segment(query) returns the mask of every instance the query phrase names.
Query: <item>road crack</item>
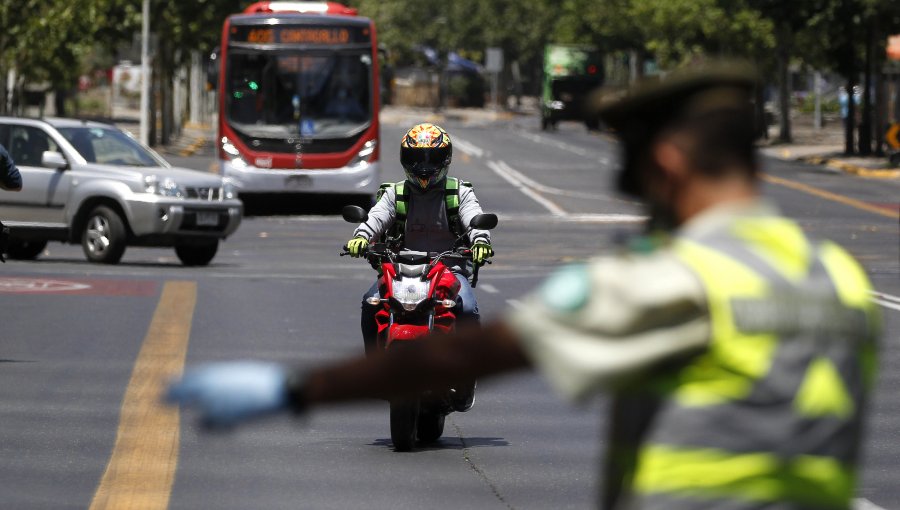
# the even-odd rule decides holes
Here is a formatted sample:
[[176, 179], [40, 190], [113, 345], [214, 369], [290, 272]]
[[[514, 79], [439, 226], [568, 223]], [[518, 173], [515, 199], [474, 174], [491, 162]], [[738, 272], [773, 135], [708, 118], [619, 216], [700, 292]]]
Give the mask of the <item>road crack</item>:
[[469, 466], [487, 485], [496, 498], [509, 510], [516, 510], [504, 497], [495, 483], [490, 478], [484, 470], [476, 464], [473, 458], [472, 453], [464, 437], [460, 426], [452, 419], [450, 420], [463, 447], [463, 456], [466, 462]]

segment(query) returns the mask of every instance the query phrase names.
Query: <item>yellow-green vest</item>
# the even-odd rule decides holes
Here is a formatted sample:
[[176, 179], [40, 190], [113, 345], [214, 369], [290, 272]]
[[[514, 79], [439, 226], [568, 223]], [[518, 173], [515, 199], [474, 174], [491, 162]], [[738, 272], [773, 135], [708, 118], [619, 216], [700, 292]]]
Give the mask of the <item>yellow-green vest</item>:
[[878, 313], [871, 301], [869, 281], [859, 264], [835, 243], [811, 243], [797, 224], [782, 217], [746, 217], [698, 237], [677, 237], [671, 249], [698, 277], [706, 291], [712, 339], [707, 349], [654, 371], [655, 375], [616, 396], [605, 507], [678, 510], [708, 508], [849, 509], [854, 494], [863, 410], [874, 377]]

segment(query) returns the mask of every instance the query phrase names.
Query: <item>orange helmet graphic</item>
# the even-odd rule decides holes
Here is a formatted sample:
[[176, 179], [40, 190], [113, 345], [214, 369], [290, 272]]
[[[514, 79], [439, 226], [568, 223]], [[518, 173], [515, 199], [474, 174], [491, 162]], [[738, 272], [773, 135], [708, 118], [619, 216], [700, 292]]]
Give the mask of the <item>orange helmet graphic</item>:
[[452, 144], [449, 136], [445, 130], [438, 126], [428, 123], [423, 123], [413, 127], [405, 134], [401, 143], [401, 163], [410, 182], [424, 190], [429, 188], [441, 182], [447, 175], [452, 158]]

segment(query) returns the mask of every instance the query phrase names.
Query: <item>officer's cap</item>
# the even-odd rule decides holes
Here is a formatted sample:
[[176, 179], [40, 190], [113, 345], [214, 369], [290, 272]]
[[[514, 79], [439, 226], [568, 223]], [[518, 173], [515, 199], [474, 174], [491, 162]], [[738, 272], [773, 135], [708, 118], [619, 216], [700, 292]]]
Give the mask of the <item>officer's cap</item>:
[[751, 102], [753, 90], [759, 84], [759, 76], [750, 64], [731, 62], [715, 62], [668, 74], [664, 79], [645, 81], [617, 98], [599, 91], [592, 99], [593, 106], [603, 123], [614, 130], [616, 135], [624, 142], [625, 156], [624, 167], [619, 178], [620, 191], [639, 196], [638, 179], [634, 168], [637, 153], [647, 148], [657, 134], [678, 121], [695, 118], [717, 111], [748, 108]]

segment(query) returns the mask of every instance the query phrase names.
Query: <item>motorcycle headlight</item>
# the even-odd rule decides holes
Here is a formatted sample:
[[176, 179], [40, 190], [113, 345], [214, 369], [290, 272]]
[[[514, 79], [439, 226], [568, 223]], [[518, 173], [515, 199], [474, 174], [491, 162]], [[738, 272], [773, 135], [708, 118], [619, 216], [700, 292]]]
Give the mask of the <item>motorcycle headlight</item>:
[[182, 198], [186, 196], [185, 190], [173, 180], [169, 178], [160, 179], [157, 175], [150, 175], [145, 177], [144, 181], [145, 187], [145, 192], [157, 195], [169, 197]]
[[364, 164], [368, 164], [370, 159], [374, 153], [377, 146], [377, 140], [372, 139], [366, 142], [361, 150], [351, 161], [348, 166], [353, 167], [359, 166]]
[[401, 304], [404, 310], [409, 311], [415, 310], [419, 304], [427, 298], [429, 289], [429, 282], [416, 279], [409, 279], [405, 278], [394, 282], [393, 296]]

